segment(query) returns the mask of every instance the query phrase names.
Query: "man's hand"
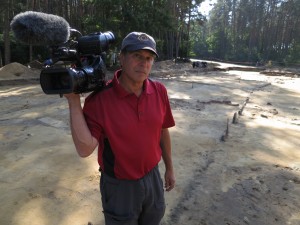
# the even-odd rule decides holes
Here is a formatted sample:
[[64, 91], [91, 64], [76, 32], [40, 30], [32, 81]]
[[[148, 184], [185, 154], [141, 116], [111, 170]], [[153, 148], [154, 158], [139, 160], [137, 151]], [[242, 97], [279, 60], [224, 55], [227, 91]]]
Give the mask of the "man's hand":
[[165, 175], [165, 190], [169, 192], [170, 191], [175, 187], [175, 183], [176, 181], [175, 176], [173, 170], [166, 170]]
[[72, 101], [70, 102], [74, 101], [78, 101], [78, 98], [80, 101], [80, 95], [78, 94], [72, 93], [68, 93], [70, 94], [65, 94], [63, 95], [69, 102]]

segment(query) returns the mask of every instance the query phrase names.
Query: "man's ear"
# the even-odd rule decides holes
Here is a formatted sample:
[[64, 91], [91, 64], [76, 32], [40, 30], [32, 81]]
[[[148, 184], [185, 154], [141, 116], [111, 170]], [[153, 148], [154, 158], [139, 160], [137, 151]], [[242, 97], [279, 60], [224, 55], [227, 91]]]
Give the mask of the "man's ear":
[[124, 57], [125, 57], [124, 53], [121, 53], [119, 56], [120, 65], [122, 68]]

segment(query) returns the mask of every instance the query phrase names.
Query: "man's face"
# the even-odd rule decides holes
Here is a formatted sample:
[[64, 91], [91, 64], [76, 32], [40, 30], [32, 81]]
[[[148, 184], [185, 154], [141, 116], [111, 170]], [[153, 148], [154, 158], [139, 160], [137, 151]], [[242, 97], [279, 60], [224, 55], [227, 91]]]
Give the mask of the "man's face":
[[122, 73], [130, 79], [135, 82], [143, 82], [148, 76], [151, 70], [155, 57], [154, 53], [150, 51], [146, 50], [137, 50], [139, 51], [129, 52], [121, 55], [120, 59], [122, 67]]

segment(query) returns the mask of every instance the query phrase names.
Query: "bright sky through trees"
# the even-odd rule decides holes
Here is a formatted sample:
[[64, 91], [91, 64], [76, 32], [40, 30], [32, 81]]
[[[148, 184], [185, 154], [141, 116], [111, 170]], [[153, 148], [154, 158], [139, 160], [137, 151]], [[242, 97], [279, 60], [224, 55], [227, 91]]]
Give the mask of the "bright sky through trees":
[[216, 3], [216, 0], [204, 0], [200, 5], [198, 11], [199, 9], [199, 13], [200, 11], [203, 15], [208, 16], [209, 12], [213, 7], [214, 3]]

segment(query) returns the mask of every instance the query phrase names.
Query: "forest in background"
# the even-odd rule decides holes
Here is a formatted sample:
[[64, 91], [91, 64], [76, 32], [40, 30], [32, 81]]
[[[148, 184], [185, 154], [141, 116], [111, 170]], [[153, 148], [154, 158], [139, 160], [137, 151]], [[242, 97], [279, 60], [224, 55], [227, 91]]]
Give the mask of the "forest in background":
[[67, 0], [63, 1], [53, 0], [0, 0], [0, 66], [13, 62], [27, 63], [31, 60], [35, 60], [38, 56], [47, 57], [48, 51], [45, 46], [29, 46], [19, 43], [14, 37], [10, 28], [10, 23], [13, 17], [21, 12], [30, 11], [35, 11], [58, 15], [65, 18], [72, 28], [79, 30], [84, 35], [96, 32], [112, 31], [116, 37], [115, 49], [119, 47], [124, 36], [132, 31], [142, 31], [150, 34], [156, 39], [160, 60], [182, 57], [208, 59], [214, 59], [252, 64], [259, 64], [273, 63], [284, 66], [296, 66], [300, 64], [300, 0], [217, 0], [207, 18], [199, 12], [202, 0]]

